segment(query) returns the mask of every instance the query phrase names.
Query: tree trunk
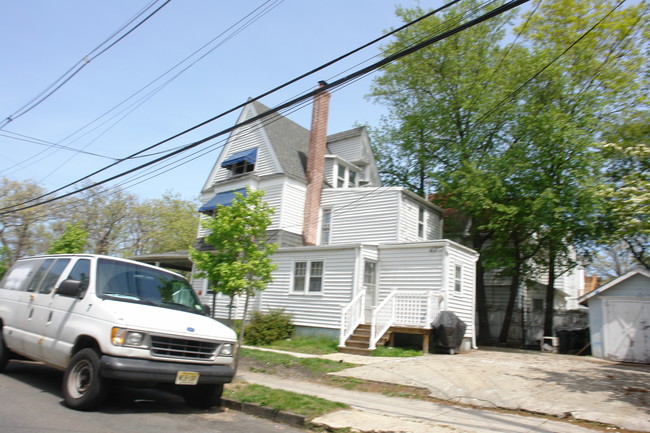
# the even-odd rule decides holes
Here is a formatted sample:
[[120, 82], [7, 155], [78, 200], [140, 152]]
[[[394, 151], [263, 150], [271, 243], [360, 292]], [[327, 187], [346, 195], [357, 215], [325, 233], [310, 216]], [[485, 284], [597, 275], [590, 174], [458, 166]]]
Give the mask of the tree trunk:
[[244, 309], [242, 318], [238, 340], [238, 344], [236, 350], [236, 354], [234, 360], [234, 370], [236, 375], [240, 357], [241, 348], [243, 344], [245, 327], [250, 296], [248, 290], [246, 293]]
[[521, 265], [517, 263], [514, 268], [514, 271], [512, 276], [507, 306], [502, 326], [499, 337], [499, 343], [507, 343], [511, 323], [519, 287], [520, 281], [520, 269]]
[[546, 296], [544, 320], [544, 336], [553, 336], [554, 303], [555, 289], [554, 290], [555, 276], [556, 254], [555, 249], [552, 244], [549, 249], [548, 285], [546, 291]]
[[480, 259], [477, 261], [476, 274], [476, 310], [478, 318], [479, 331], [477, 339], [479, 344], [489, 344], [491, 340], [486, 292], [485, 283], [485, 270]]
[[[476, 312], [478, 320], [478, 328], [477, 342], [484, 345], [492, 343], [490, 329], [487, 300], [487, 294], [485, 284], [485, 269], [480, 255], [476, 267]], [[472, 238], [472, 248], [480, 252], [490, 235], [482, 235], [475, 229]]]

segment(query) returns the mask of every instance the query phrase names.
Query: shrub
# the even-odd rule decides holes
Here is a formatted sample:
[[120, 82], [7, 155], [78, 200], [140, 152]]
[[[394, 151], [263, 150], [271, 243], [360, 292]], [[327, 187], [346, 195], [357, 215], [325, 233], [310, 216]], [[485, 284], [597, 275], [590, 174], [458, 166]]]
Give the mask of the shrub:
[[281, 309], [277, 310], [271, 310], [267, 312], [254, 312], [250, 324], [246, 326], [244, 336], [247, 344], [256, 345], [267, 345], [279, 340], [290, 338], [294, 331], [294, 326], [291, 319], [291, 315]]

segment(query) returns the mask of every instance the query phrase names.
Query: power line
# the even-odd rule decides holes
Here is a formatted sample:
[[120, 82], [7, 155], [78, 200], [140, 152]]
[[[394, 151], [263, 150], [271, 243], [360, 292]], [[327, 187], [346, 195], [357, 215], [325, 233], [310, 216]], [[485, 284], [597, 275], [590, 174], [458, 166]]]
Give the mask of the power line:
[[[85, 66], [95, 59], [103, 54], [126, 37], [159, 11], [168, 4], [172, 0], [167, 0], [160, 6], [115, 40], [110, 42], [113, 38], [123, 31], [137, 19], [160, 0], [155, 0], [143, 10], [80, 60], [52, 83], [44, 90], [20, 108], [0, 122], [0, 130], [2, 130], [6, 125], [27, 113], [42, 103], [62, 87], [81, 71]], [[107, 47], [102, 47], [108, 43]]]
[[[83, 177], [54, 190], [20, 204], [11, 207], [14, 207], [33, 202], [54, 194], [92, 177], [115, 166], [124, 161], [132, 159], [143, 153], [202, 127], [237, 110], [241, 109], [251, 101], [258, 100], [282, 89], [294, 83], [318, 72], [394, 34], [441, 11], [447, 9], [461, 0], [454, 0], [422, 16], [355, 49], [346, 53], [341, 56], [307, 72], [276, 87], [230, 109], [159, 142], [145, 148], [91, 173]], [[0, 211], [7, 209], [3, 207]]]
[[[79, 153], [92, 154], [84, 151], [88, 146], [96, 141], [118, 123], [125, 118], [194, 65], [265, 15], [285, 0], [267, 0], [242, 18], [205, 44], [139, 90], [115, 106], [84, 126], [55, 143], [49, 143], [54, 147]], [[218, 44], [214, 46], [170, 78], [116, 114], [89, 131], [71, 141], [74, 142], [95, 131], [114, 119], [119, 118], [79, 150], [59, 145], [103, 118], [160, 80], [225, 35], [234, 29], [234, 31]], [[74, 155], [46, 174], [41, 180], [45, 179], [55, 172], [72, 159]], [[48, 157], [54, 152], [42, 153], [40, 158], [23, 167], [30, 165]], [[10, 169], [33, 160], [36, 154], [8, 168]], [[152, 155], [141, 155], [137, 158], [144, 158]], [[119, 163], [120, 159], [110, 157], [114, 161]]]
[[[34, 204], [17, 208], [16, 207], [39, 199], [59, 191], [65, 187], [18, 205], [11, 206], [0, 210], [5, 210], [0, 215], [30, 208], [58, 200], [106, 183], [127, 175], [191, 149], [220, 136], [231, 132], [235, 129], [253, 123], [270, 115], [313, 97], [324, 90], [334, 89], [341, 86], [350, 81], [373, 71], [464, 30], [501, 14], [531, 0], [513, 0], [461, 25], [402, 50], [333, 82], [282, 104], [266, 112], [245, 120], [236, 125], [189, 144], [158, 158], [118, 174], [68, 193]], [[135, 153], [142, 153], [162, 143], [162, 142]], [[87, 176], [68, 185], [68, 187], [88, 178]], [[163, 141], [166, 142], [187, 132], [177, 134], [173, 137]], [[210, 122], [206, 121], [190, 129], [191, 130]], [[15, 208], [9, 212], [4, 209]], [[226, 113], [233, 112], [234, 108]], [[114, 162], [111, 166], [118, 164]], [[220, 115], [212, 119], [222, 116]]]

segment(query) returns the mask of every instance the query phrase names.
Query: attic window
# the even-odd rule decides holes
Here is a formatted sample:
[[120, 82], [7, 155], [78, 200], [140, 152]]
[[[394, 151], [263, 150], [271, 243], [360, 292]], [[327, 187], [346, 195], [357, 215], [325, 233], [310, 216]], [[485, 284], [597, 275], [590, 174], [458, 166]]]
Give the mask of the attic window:
[[236, 152], [222, 162], [221, 166], [232, 171], [232, 175], [242, 174], [254, 171], [257, 154], [257, 148], [252, 148], [244, 151]]

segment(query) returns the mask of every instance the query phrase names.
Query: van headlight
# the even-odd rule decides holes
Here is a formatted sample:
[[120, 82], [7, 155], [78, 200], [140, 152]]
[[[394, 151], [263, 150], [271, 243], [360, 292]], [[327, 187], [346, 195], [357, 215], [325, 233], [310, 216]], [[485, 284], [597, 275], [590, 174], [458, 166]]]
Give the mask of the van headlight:
[[127, 347], [148, 348], [147, 339], [147, 335], [142, 332], [130, 330], [123, 328], [113, 327], [111, 334], [111, 343], [116, 346]]
[[233, 353], [234, 345], [230, 343], [225, 343], [223, 344], [222, 344], [220, 349], [219, 352], [219, 356], [233, 356]]

